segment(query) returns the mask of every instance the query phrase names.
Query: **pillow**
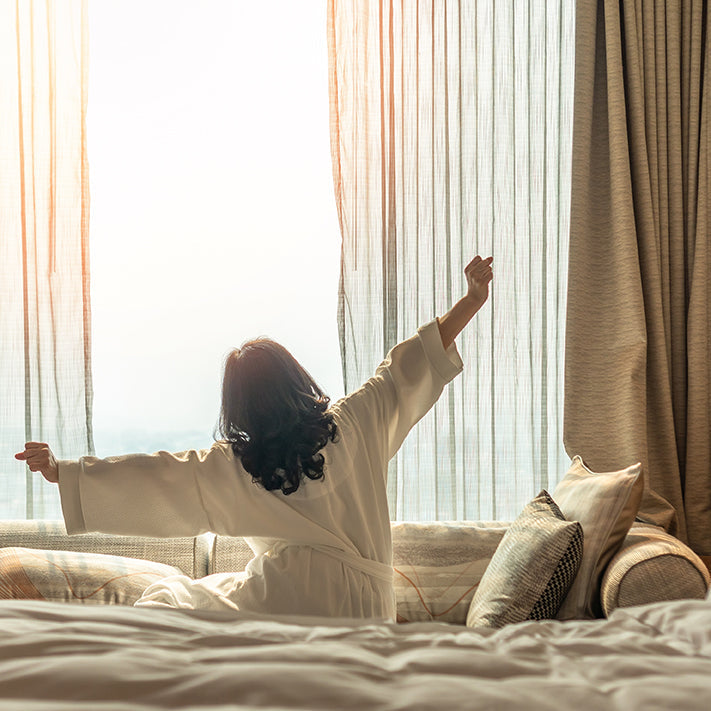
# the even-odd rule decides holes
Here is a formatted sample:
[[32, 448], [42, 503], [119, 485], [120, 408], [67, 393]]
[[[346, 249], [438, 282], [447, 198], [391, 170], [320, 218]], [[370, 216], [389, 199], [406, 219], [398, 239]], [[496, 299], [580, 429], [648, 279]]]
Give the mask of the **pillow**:
[[545, 619], [554, 617], [577, 573], [582, 556], [583, 544], [583, 532], [580, 523], [566, 520], [554, 501], [546, 491], [542, 491], [524, 509], [508, 530], [491, 560], [472, 600], [466, 621], [467, 627], [497, 627], [533, 619]]
[[394, 585], [397, 604], [397, 618], [398, 622], [437, 621], [464, 625], [471, 600], [491, 558], [504, 535], [509, 524], [500, 522], [460, 522], [392, 522]]
[[78, 603], [132, 605], [141, 595], [144, 589], [161, 578], [182, 573], [178, 568], [154, 562], [110, 555], [9, 547], [0, 549], [0, 599], [37, 599]]
[[558, 613], [558, 619], [582, 619], [602, 616], [600, 601], [600, 588], [603, 574], [609, 562], [619, 549], [637, 514], [643, 491], [643, 480], [639, 463], [619, 471], [602, 473], [594, 473], [587, 468], [580, 457], [576, 455], [569, 470], [554, 490], [553, 496], [566, 518], [578, 520], [583, 528], [585, 543], [579, 573]]

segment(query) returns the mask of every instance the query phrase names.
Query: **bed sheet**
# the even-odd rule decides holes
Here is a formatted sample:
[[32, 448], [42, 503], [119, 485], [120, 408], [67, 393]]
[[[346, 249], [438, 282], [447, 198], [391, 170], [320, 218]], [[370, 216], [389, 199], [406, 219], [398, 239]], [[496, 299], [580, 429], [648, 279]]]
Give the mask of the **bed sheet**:
[[711, 601], [681, 601], [617, 610], [609, 620], [528, 622], [497, 630], [474, 630], [442, 623], [391, 624], [376, 620], [363, 621], [268, 617], [255, 615], [144, 608], [83, 606], [31, 601], [1, 601], [0, 606], [0, 711], [29, 711], [154, 711], [158, 709], [351, 709], [404, 710], [511, 709], [577, 711], [711, 709]]

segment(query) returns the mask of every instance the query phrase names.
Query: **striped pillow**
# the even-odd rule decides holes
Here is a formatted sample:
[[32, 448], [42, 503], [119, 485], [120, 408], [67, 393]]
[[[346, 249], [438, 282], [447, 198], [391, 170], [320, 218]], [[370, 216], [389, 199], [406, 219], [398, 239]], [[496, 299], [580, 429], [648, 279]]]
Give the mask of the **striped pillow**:
[[131, 605], [139, 598], [146, 587], [164, 577], [183, 574], [178, 568], [150, 561], [100, 554], [9, 547], [0, 549], [0, 599], [34, 599], [77, 603]]
[[583, 530], [578, 522], [567, 521], [547, 491], [543, 491], [529, 503], [508, 530], [491, 560], [471, 603], [466, 621], [467, 626], [496, 628], [526, 620], [549, 619], [555, 616], [577, 573], [583, 553]]

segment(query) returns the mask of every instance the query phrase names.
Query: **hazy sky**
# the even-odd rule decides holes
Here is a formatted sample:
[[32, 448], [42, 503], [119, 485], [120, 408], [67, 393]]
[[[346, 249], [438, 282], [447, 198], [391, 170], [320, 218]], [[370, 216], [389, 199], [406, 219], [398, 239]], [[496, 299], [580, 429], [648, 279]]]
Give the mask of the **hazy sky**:
[[268, 335], [287, 346], [334, 398], [342, 394], [336, 311], [340, 240], [333, 193], [328, 128], [326, 2], [209, 0], [91, 0], [88, 132], [91, 190], [91, 241], [95, 423], [99, 455], [105, 431], [133, 429], [159, 432], [173, 429], [204, 431], [207, 441], [217, 416], [222, 362], [228, 349], [255, 335]]

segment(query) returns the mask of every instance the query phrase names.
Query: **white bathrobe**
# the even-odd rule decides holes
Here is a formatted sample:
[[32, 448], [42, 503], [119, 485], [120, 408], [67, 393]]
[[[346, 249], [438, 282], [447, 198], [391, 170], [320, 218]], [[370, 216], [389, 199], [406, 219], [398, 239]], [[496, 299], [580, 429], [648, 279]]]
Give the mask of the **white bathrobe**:
[[204, 532], [245, 537], [256, 555], [244, 572], [215, 574], [195, 581], [183, 575], [164, 579], [148, 587], [136, 605], [218, 609], [229, 608], [271, 613], [341, 617], [396, 617], [392, 578], [392, 543], [386, 489], [387, 464], [413, 426], [433, 406], [444, 388], [462, 369], [462, 362], [454, 344], [445, 352], [436, 320], [420, 328], [416, 335], [394, 347], [369, 380], [360, 388], [331, 406], [339, 434], [321, 450], [325, 459], [323, 480], [304, 480], [296, 492], [288, 495], [256, 485], [226, 442], [218, 442], [208, 449], [171, 453], [164, 452], [59, 462], [59, 489], [67, 530], [69, 534], [95, 531], [117, 534], [165, 537], [198, 535]]

